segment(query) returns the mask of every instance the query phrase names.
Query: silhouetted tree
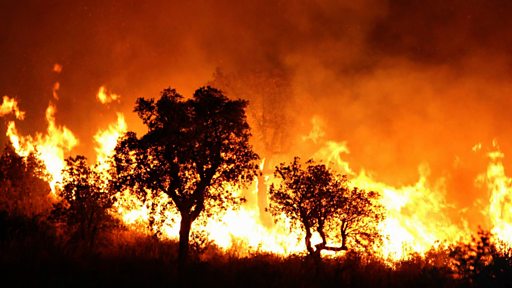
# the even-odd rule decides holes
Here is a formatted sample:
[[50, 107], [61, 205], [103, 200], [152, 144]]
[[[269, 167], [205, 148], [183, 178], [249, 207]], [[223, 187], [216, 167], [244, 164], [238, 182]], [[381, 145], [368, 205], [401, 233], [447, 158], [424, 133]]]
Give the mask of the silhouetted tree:
[[381, 236], [378, 231], [378, 225], [384, 218], [384, 211], [382, 206], [377, 203], [378, 193], [354, 187], [345, 190], [343, 194], [335, 215], [335, 222], [340, 228], [340, 233], [342, 248], [346, 250], [349, 242], [354, 246], [358, 246], [363, 249], [370, 250], [371, 246], [382, 241]]
[[50, 190], [50, 186], [44, 179], [48, 176], [45, 172], [44, 166], [41, 161], [36, 158], [34, 154], [24, 157], [18, 155], [10, 144], [7, 144], [0, 158], [0, 209], [10, 214], [29, 216], [34, 216], [48, 210], [51, 206], [48, 197]]
[[[310, 256], [320, 257], [321, 250], [339, 251], [348, 249], [347, 243], [351, 242], [355, 245], [371, 245], [380, 238], [377, 229], [377, 225], [383, 218], [382, 209], [375, 201], [376, 193], [348, 187], [346, 177], [335, 173], [324, 164], [317, 164], [310, 159], [304, 168], [297, 156], [291, 164], [280, 163], [275, 172], [276, 176], [282, 179], [280, 186], [271, 185], [269, 193], [270, 199], [269, 211], [275, 216], [286, 215], [292, 222], [292, 228], [299, 226], [305, 233], [305, 244]], [[328, 246], [328, 236], [341, 239], [341, 246]], [[311, 238], [314, 232], [318, 233], [321, 239], [319, 244], [313, 245]], [[340, 234], [334, 233], [339, 228]]]
[[[195, 91], [194, 96], [190, 99], [186, 100], [172, 88], [168, 88], [163, 91], [159, 100], [138, 98], [135, 110], [148, 128], [148, 132], [140, 139], [132, 137], [125, 138], [124, 142], [119, 143], [117, 153], [129, 153], [134, 149], [123, 149], [129, 141], [148, 156], [134, 175], [132, 185], [138, 185], [142, 188], [165, 193], [171, 198], [181, 217], [179, 237], [179, 262], [182, 267], [188, 258], [190, 230], [192, 224], [202, 212], [211, 213], [213, 207], [224, 208], [239, 204], [243, 199], [236, 196], [226, 189], [226, 184], [242, 185], [251, 182], [258, 170], [255, 162], [258, 158], [249, 144], [250, 130], [246, 120], [245, 109], [248, 102], [241, 100], [230, 100], [217, 89], [210, 87], [204, 87]], [[118, 156], [116, 162], [117, 169], [123, 169], [123, 163], [117, 160], [127, 158]]]
[[63, 172], [62, 189], [58, 191], [58, 196], [62, 199], [54, 205], [51, 216], [54, 221], [65, 223], [71, 239], [81, 243], [85, 243], [88, 248], [93, 248], [99, 232], [113, 226], [114, 221], [108, 210], [113, 204], [115, 200], [112, 190], [107, 185], [105, 181], [101, 179], [101, 175], [88, 165], [85, 157], [80, 155], [75, 157], [69, 157], [66, 161], [66, 167]]

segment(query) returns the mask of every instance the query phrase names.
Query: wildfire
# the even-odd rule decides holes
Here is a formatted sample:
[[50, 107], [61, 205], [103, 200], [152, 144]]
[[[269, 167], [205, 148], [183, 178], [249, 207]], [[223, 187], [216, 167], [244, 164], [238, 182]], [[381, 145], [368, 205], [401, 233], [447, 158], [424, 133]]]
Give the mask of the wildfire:
[[2, 117], [8, 114], [13, 113], [14, 113], [17, 119], [19, 120], [23, 120], [24, 118], [25, 112], [19, 110], [17, 101], [14, 99], [4, 95], [2, 104], [0, 107], [0, 117]]
[[[248, 202], [238, 209], [230, 209], [224, 213], [214, 221], [208, 221], [204, 228], [212, 240], [220, 247], [227, 250], [232, 247], [236, 247], [238, 253], [245, 253], [253, 251], [259, 251], [270, 252], [278, 254], [287, 255], [304, 251], [305, 247], [302, 240], [303, 235], [301, 231], [290, 231], [289, 225], [277, 224], [271, 227], [266, 227], [261, 221], [257, 204]], [[253, 198], [258, 195], [258, 184], [256, 179], [254, 187], [245, 193], [250, 193]], [[237, 191], [235, 187], [227, 187], [233, 194], [237, 195], [244, 194], [240, 191]], [[263, 168], [264, 162], [263, 160], [260, 167]]]
[[373, 180], [363, 170], [354, 180], [354, 185], [363, 188], [379, 192], [381, 196], [381, 203], [386, 209], [386, 218], [381, 225], [381, 230], [385, 238], [382, 252], [384, 256], [399, 259], [406, 257], [408, 253], [413, 252], [422, 254], [429, 250], [439, 241], [455, 242], [465, 235], [468, 231], [463, 227], [456, 226], [445, 213], [448, 207], [444, 195], [444, 185], [435, 185], [430, 188], [428, 177], [428, 168], [420, 167], [418, 180], [415, 184], [399, 187], [393, 187]]
[[[348, 162], [343, 160], [342, 155], [349, 153], [347, 142], [324, 141], [324, 146], [313, 156], [331, 163], [344, 174], [348, 174], [352, 185], [362, 188], [379, 192], [381, 204], [386, 208], [386, 218], [380, 227], [381, 234], [385, 237], [384, 244], [377, 252], [385, 258], [400, 259], [407, 256], [408, 252], [424, 253], [440, 241], [455, 241], [468, 234], [468, 227], [457, 225], [448, 217], [446, 212], [450, 207], [446, 200], [446, 189], [443, 179], [432, 182], [429, 178], [429, 165], [420, 165], [418, 182], [407, 185], [396, 187], [374, 180], [364, 169], [357, 173], [352, 170]], [[261, 222], [260, 211], [257, 202], [258, 190], [274, 181], [272, 174], [255, 179], [255, 184], [245, 192], [233, 187], [225, 187], [233, 193], [252, 199], [237, 209], [231, 209], [214, 217], [202, 220], [201, 227], [193, 228], [205, 233], [211, 241], [221, 248], [227, 250], [234, 247], [239, 251], [263, 251], [286, 255], [304, 251], [303, 236], [300, 231], [290, 231], [288, 223], [268, 227]], [[66, 126], [56, 124], [55, 115], [57, 111], [55, 104], [50, 102], [46, 112], [47, 129], [45, 133], [24, 136], [19, 133], [13, 120], [7, 123], [7, 134], [17, 153], [24, 156], [34, 152], [42, 161], [52, 178], [48, 180], [54, 192], [58, 182], [62, 180], [62, 170], [65, 166], [65, 155], [78, 145], [78, 140]], [[177, 222], [179, 215], [166, 195], [152, 195], [148, 190], [147, 201], [143, 201], [131, 191], [119, 191], [114, 212], [128, 226], [146, 233], [160, 232], [160, 237], [178, 238], [179, 229]], [[488, 214], [494, 232], [502, 240], [512, 243], [512, 199], [509, 192], [512, 187], [512, 179], [506, 176], [502, 161], [505, 155], [496, 148], [488, 154], [490, 161], [486, 174], [478, 178], [479, 182], [487, 184], [490, 195]], [[96, 144], [96, 169], [102, 173], [108, 173], [109, 167], [108, 159], [112, 155], [118, 139], [128, 128], [123, 113], [117, 113], [117, 121], [98, 131], [94, 137]], [[0, 112], [0, 117], [13, 112], [18, 120], [23, 120], [25, 113], [19, 109], [16, 100], [4, 96]], [[325, 134], [319, 127], [320, 119], [313, 119], [314, 131], [303, 137], [303, 141], [313, 140], [319, 144]], [[104, 104], [120, 99], [119, 95], [107, 93], [106, 87], [101, 86], [96, 98]], [[53, 90], [57, 100], [58, 81]], [[264, 172], [265, 159], [260, 163], [260, 169]], [[472, 149], [478, 152], [481, 148], [481, 144]], [[258, 180], [265, 181], [265, 185], [258, 185]]]
[[46, 120], [48, 124], [46, 134], [36, 133], [35, 136], [20, 136], [14, 121], [8, 121], [7, 134], [17, 153], [22, 156], [26, 156], [32, 153], [36, 153], [38, 157], [42, 160], [48, 172], [52, 176], [49, 180], [50, 186], [53, 192], [55, 192], [56, 186], [62, 179], [62, 170], [65, 166], [65, 154], [69, 152], [78, 144], [78, 140], [71, 131], [67, 127], [57, 125], [55, 117], [56, 108], [51, 102], [46, 110]]
[[353, 186], [377, 192], [381, 195], [380, 202], [386, 210], [386, 218], [380, 226], [381, 233], [384, 237], [383, 247], [378, 248], [376, 252], [386, 258], [397, 259], [402, 259], [412, 252], [423, 254], [430, 249], [440, 241], [454, 242], [458, 240], [468, 232], [466, 227], [460, 227], [454, 224], [445, 213], [449, 206], [445, 198], [446, 193], [443, 178], [432, 185], [429, 180], [429, 165], [419, 165], [419, 180], [414, 184], [395, 187], [375, 180], [363, 169], [357, 174], [350, 168], [350, 164], [342, 159], [342, 155], [350, 153], [346, 142], [339, 143], [332, 141], [326, 141], [324, 147], [317, 152], [315, 156], [331, 163], [343, 173], [349, 175]]
[[496, 141], [493, 144], [493, 150], [488, 153], [488, 156], [490, 160], [486, 173], [481, 175], [477, 180], [480, 184], [486, 184], [490, 193], [490, 201], [487, 213], [491, 223], [492, 231], [496, 236], [499, 239], [507, 243], [512, 243], [512, 179], [505, 174], [505, 169], [503, 163], [504, 153], [500, 151]]
[[109, 169], [108, 163], [108, 159], [113, 153], [118, 140], [127, 130], [127, 125], [125, 121], [123, 113], [117, 113], [117, 122], [110, 125], [108, 127], [106, 130], [100, 130], [94, 135], [94, 139], [98, 146], [95, 148], [96, 154], [96, 161], [98, 165], [98, 169], [105, 172]]

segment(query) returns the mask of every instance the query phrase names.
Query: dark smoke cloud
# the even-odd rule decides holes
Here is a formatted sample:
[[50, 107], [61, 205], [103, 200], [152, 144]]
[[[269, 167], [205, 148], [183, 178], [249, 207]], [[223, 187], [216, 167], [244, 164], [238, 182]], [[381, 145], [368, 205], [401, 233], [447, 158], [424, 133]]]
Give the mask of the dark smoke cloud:
[[[505, 152], [511, 151], [509, 131], [511, 99], [510, 71], [512, 46], [512, 2], [503, 0], [408, 1], [398, 0], [333, 1], [327, 0], [303, 1], [1, 1], [0, 9], [0, 94], [18, 97], [28, 116], [21, 126], [26, 133], [44, 129], [44, 109], [50, 100], [53, 82], [60, 81], [57, 121], [65, 124], [79, 135], [81, 144], [76, 152], [90, 154], [91, 138], [97, 129], [114, 120], [117, 109], [126, 112], [131, 129], [143, 129], [132, 111], [136, 97], [157, 97], [163, 88], [171, 85], [187, 96], [200, 86], [215, 79], [215, 71], [220, 71], [239, 82], [225, 90], [247, 96], [256, 104], [262, 102], [275, 103], [285, 116], [288, 140], [286, 157], [296, 154], [311, 154], [322, 145], [300, 140], [312, 130], [311, 116], [321, 120], [325, 134], [322, 140], [347, 141], [352, 154], [345, 155], [356, 170], [365, 167], [374, 172], [377, 178], [393, 183], [410, 183], [418, 177], [417, 166], [423, 162], [431, 164], [432, 177], [447, 176], [454, 199], [467, 205], [477, 197], [473, 185], [474, 176], [485, 169], [485, 155], [472, 152], [470, 147], [479, 142], [487, 146], [496, 137]], [[107, 107], [95, 102], [95, 95], [100, 84], [123, 96], [122, 103]], [[460, 189], [476, 195], [469, 200], [459, 200]], [[63, 72], [57, 75], [51, 71], [54, 63], [63, 64]], [[281, 86], [272, 91], [277, 76]]]
[[407, 1], [399, 0], [389, 2], [387, 15], [376, 23], [370, 37], [369, 45], [382, 55], [389, 55], [409, 58], [413, 60], [427, 64], [443, 64], [463, 61], [468, 57], [472, 57], [475, 52], [486, 53], [510, 54], [512, 47], [512, 32], [511, 28], [512, 20], [509, 16], [512, 11], [512, 2], [503, 0], [490, 1], [470, 0], [443, 1], [439, 0], [429, 1]]

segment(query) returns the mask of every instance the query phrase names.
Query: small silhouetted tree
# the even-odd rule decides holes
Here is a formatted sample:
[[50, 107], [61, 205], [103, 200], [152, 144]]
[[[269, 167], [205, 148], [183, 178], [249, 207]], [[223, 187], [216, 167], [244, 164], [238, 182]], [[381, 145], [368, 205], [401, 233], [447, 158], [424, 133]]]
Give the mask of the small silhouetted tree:
[[449, 247], [449, 254], [451, 262], [451, 266], [456, 277], [460, 279], [467, 287], [512, 287], [512, 248], [506, 243], [500, 242], [491, 232], [483, 230], [479, 228], [477, 235], [473, 235], [470, 242], [460, 242]]
[[342, 245], [342, 249], [347, 249], [350, 244], [366, 250], [370, 250], [374, 244], [380, 244], [382, 238], [378, 230], [378, 225], [384, 218], [384, 212], [383, 208], [377, 201], [379, 193], [354, 187], [345, 190], [335, 214], [335, 222], [340, 228], [340, 236]]
[[85, 244], [88, 249], [93, 247], [100, 232], [110, 227], [115, 223], [114, 219], [109, 213], [108, 209], [111, 208], [115, 200], [112, 191], [101, 177], [101, 175], [88, 165], [85, 157], [80, 155], [75, 157], [69, 157], [66, 161], [66, 167], [63, 172], [62, 189], [58, 191], [58, 196], [62, 199], [54, 205], [51, 216], [54, 221], [64, 223], [67, 231], [72, 241], [76, 243]]
[[[191, 225], [203, 211], [210, 213], [214, 207], [219, 208], [234, 207], [244, 201], [226, 189], [226, 184], [243, 185], [249, 183], [257, 172], [257, 155], [249, 144], [250, 131], [245, 112], [247, 102], [243, 100], [230, 100], [217, 89], [210, 87], [204, 87], [195, 91], [191, 99], [186, 100], [172, 88], [164, 89], [159, 100], [138, 98], [135, 110], [148, 128], [148, 132], [140, 139], [132, 137], [124, 138], [135, 148], [146, 153], [145, 160], [138, 169], [131, 184], [158, 192], [166, 193], [180, 213], [179, 252], [179, 261], [181, 268], [187, 262]], [[122, 142], [118, 144], [117, 153], [128, 155], [134, 149], [124, 149], [130, 145]], [[122, 171], [123, 167], [122, 161], [116, 161], [116, 167]], [[118, 155], [117, 159], [127, 159]]]
[[44, 166], [41, 161], [36, 158], [34, 154], [24, 157], [18, 155], [10, 144], [7, 144], [0, 158], [0, 210], [12, 215], [34, 216], [49, 210], [51, 206], [48, 196], [50, 192], [50, 186], [44, 179], [48, 176], [45, 172]]
[[[323, 164], [317, 164], [311, 160], [306, 163], [306, 167], [302, 166], [300, 160], [297, 156], [292, 163], [288, 164], [283, 163], [276, 167], [275, 175], [282, 180], [280, 185], [271, 185], [269, 193], [270, 197], [269, 209], [272, 215], [279, 217], [283, 214], [292, 221], [292, 228], [300, 227], [305, 233], [305, 242], [307, 250], [310, 256], [319, 257], [322, 250], [339, 251], [348, 249], [348, 243], [369, 245], [380, 239], [376, 226], [383, 219], [381, 207], [375, 201], [376, 193], [348, 187], [347, 177], [336, 173]], [[328, 244], [329, 235], [335, 239], [341, 237], [341, 246], [333, 246]], [[319, 235], [322, 241], [314, 246], [311, 239], [316, 231]]]

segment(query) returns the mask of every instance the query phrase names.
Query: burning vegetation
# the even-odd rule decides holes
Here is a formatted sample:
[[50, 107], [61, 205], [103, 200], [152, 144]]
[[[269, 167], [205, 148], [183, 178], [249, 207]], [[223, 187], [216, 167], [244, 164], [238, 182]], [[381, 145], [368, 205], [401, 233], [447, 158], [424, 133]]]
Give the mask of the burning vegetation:
[[[269, 254], [275, 257], [305, 257], [307, 265], [314, 265], [317, 275], [327, 275], [325, 264], [357, 262], [362, 266], [362, 257], [391, 271], [400, 271], [406, 263], [423, 263], [417, 269], [443, 269], [438, 276], [448, 283], [479, 285], [509, 281], [509, 272], [512, 267], [510, 253], [508, 194], [510, 182], [501, 163], [503, 156], [496, 144], [489, 154], [489, 169], [475, 180], [478, 185], [487, 185], [491, 195], [487, 214], [492, 225], [488, 231], [480, 230], [474, 237], [467, 226], [458, 226], [445, 215], [447, 204], [439, 187], [429, 187], [427, 167], [420, 171], [420, 179], [415, 185], [396, 187], [375, 181], [363, 171], [357, 175], [340, 156], [348, 151], [345, 143], [330, 142], [315, 155], [320, 163], [312, 159], [303, 164], [298, 156], [290, 163], [280, 163], [271, 174], [250, 143], [251, 130], [247, 120], [248, 101], [228, 99], [219, 89], [208, 86], [197, 89], [192, 98], [185, 98], [171, 88], [164, 89], [159, 99], [138, 99], [134, 110], [148, 128], [142, 137], [128, 130], [123, 113], [117, 113], [117, 122], [95, 134], [97, 162], [89, 163], [83, 155], [63, 157], [79, 142], [70, 130], [55, 123], [56, 106], [51, 102], [46, 112], [47, 133], [24, 136], [17, 131], [14, 120], [7, 123], [7, 136], [11, 139], [0, 158], [3, 243], [20, 241], [18, 233], [26, 228], [18, 226], [14, 219], [24, 219], [44, 228], [54, 245], [65, 246], [69, 253], [111, 255], [124, 245], [146, 238], [161, 248], [177, 240], [177, 247], [158, 252], [174, 254], [176, 250], [177, 275], [185, 275], [188, 267], [199, 261], [210, 261], [219, 255], [234, 255], [242, 260]], [[13, 113], [19, 122], [24, 119], [17, 100], [5, 96], [2, 108], [4, 118]], [[311, 133], [303, 138], [309, 140], [322, 132], [315, 126]], [[274, 220], [271, 224], [264, 221], [267, 217]]]
[[0, 2], [0, 93], [1, 143], [0, 168], [0, 258], [2, 271], [12, 275], [34, 274], [26, 280], [56, 286], [75, 286], [77, 280], [88, 286], [129, 285], [151, 286], [162, 285], [203, 286], [215, 280], [218, 286], [371, 287], [512, 287], [512, 181], [506, 156], [512, 153], [510, 142], [511, 73], [512, 5], [501, 0], [441, 1], [336, 1], [153, 1], [57, 1], [20, 5], [13, 1]]

